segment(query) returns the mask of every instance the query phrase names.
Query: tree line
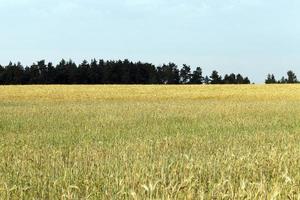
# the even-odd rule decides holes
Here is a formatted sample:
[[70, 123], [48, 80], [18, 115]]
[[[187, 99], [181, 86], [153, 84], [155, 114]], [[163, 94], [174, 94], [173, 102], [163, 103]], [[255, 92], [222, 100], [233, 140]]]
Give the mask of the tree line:
[[25, 67], [19, 62], [15, 63], [10, 62], [7, 66], [0, 66], [0, 84], [4, 85], [15, 84], [250, 84], [250, 81], [248, 77], [244, 77], [240, 74], [226, 74], [223, 78], [215, 69], [210, 76], [203, 76], [202, 68], [198, 67], [192, 71], [191, 67], [185, 64], [180, 68], [174, 63], [170, 63], [157, 66], [150, 63], [132, 62], [126, 59], [117, 61], [111, 60], [106, 61], [93, 59], [89, 62], [85, 60], [78, 65], [71, 60], [67, 61], [63, 59], [55, 66], [50, 62], [46, 63], [45, 60], [42, 60]]
[[268, 74], [268, 75], [265, 81], [266, 84], [289, 84], [300, 83], [297, 78], [296, 74], [292, 71], [290, 69], [287, 73], [287, 77], [284, 77], [284, 75], [281, 79], [277, 80], [274, 75], [275, 74]]

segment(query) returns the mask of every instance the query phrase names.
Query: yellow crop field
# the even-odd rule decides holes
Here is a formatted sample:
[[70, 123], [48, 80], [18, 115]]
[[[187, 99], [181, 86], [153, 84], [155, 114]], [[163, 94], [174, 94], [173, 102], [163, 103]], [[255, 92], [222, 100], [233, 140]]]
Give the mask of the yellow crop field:
[[130, 86], [126, 85], [80, 86], [0, 86], [0, 199], [300, 199], [300, 85], [291, 85], [287, 85], [199, 86], [192, 85], [170, 86]]

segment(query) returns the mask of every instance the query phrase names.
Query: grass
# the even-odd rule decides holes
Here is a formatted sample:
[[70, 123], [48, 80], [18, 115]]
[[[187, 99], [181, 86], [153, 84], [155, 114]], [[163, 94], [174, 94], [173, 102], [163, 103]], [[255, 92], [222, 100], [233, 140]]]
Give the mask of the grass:
[[300, 199], [300, 85], [249, 85], [245, 86], [0, 86], [0, 199]]

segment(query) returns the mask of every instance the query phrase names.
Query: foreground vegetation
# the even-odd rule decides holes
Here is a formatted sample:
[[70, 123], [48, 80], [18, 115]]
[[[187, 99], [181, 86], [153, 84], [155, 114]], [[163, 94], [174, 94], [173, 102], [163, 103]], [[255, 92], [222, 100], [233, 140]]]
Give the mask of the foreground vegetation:
[[261, 86], [245, 85], [243, 86], [4, 86], [0, 87], [0, 199], [277, 199], [300, 199], [300, 85], [267, 85]]

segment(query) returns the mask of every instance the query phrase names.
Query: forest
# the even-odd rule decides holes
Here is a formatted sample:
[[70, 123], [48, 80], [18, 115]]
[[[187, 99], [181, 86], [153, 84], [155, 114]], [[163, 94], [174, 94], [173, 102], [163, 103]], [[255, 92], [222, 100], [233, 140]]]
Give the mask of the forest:
[[[180, 67], [172, 62], [158, 66], [156, 66], [150, 63], [136, 62], [129, 61], [128, 59], [115, 61], [113, 60], [98, 60], [94, 59], [89, 62], [85, 60], [78, 65], [71, 60], [67, 61], [63, 59], [56, 65], [50, 62], [46, 63], [45, 60], [42, 60], [25, 67], [19, 62], [15, 63], [10, 62], [8, 65], [4, 66], [0, 65], [0, 85], [39, 84], [252, 84], [249, 78], [240, 74], [231, 73], [231, 74], [220, 75], [218, 71], [213, 70], [209, 76], [204, 76], [201, 67], [192, 68], [191, 66], [184, 64]], [[287, 71], [287, 77], [283, 77], [278, 81], [273, 74], [268, 74], [265, 83], [270, 84], [299, 83], [296, 74], [292, 71]]]
[[63, 59], [55, 66], [50, 62], [46, 63], [44, 59], [29, 66], [24, 67], [20, 62], [16, 63], [11, 62], [6, 66], [0, 66], [0, 84], [4, 85], [27, 84], [249, 84], [251, 83], [248, 77], [245, 77], [240, 74], [226, 74], [223, 78], [215, 69], [210, 76], [203, 76], [202, 68], [198, 67], [192, 70], [191, 66], [185, 64], [180, 68], [174, 63], [170, 63], [157, 66], [149, 63], [137, 62], [132, 62], [126, 59], [114, 61], [112, 60], [107, 61], [94, 59], [89, 62], [85, 60], [80, 64], [78, 65], [71, 60], [67, 61]]

